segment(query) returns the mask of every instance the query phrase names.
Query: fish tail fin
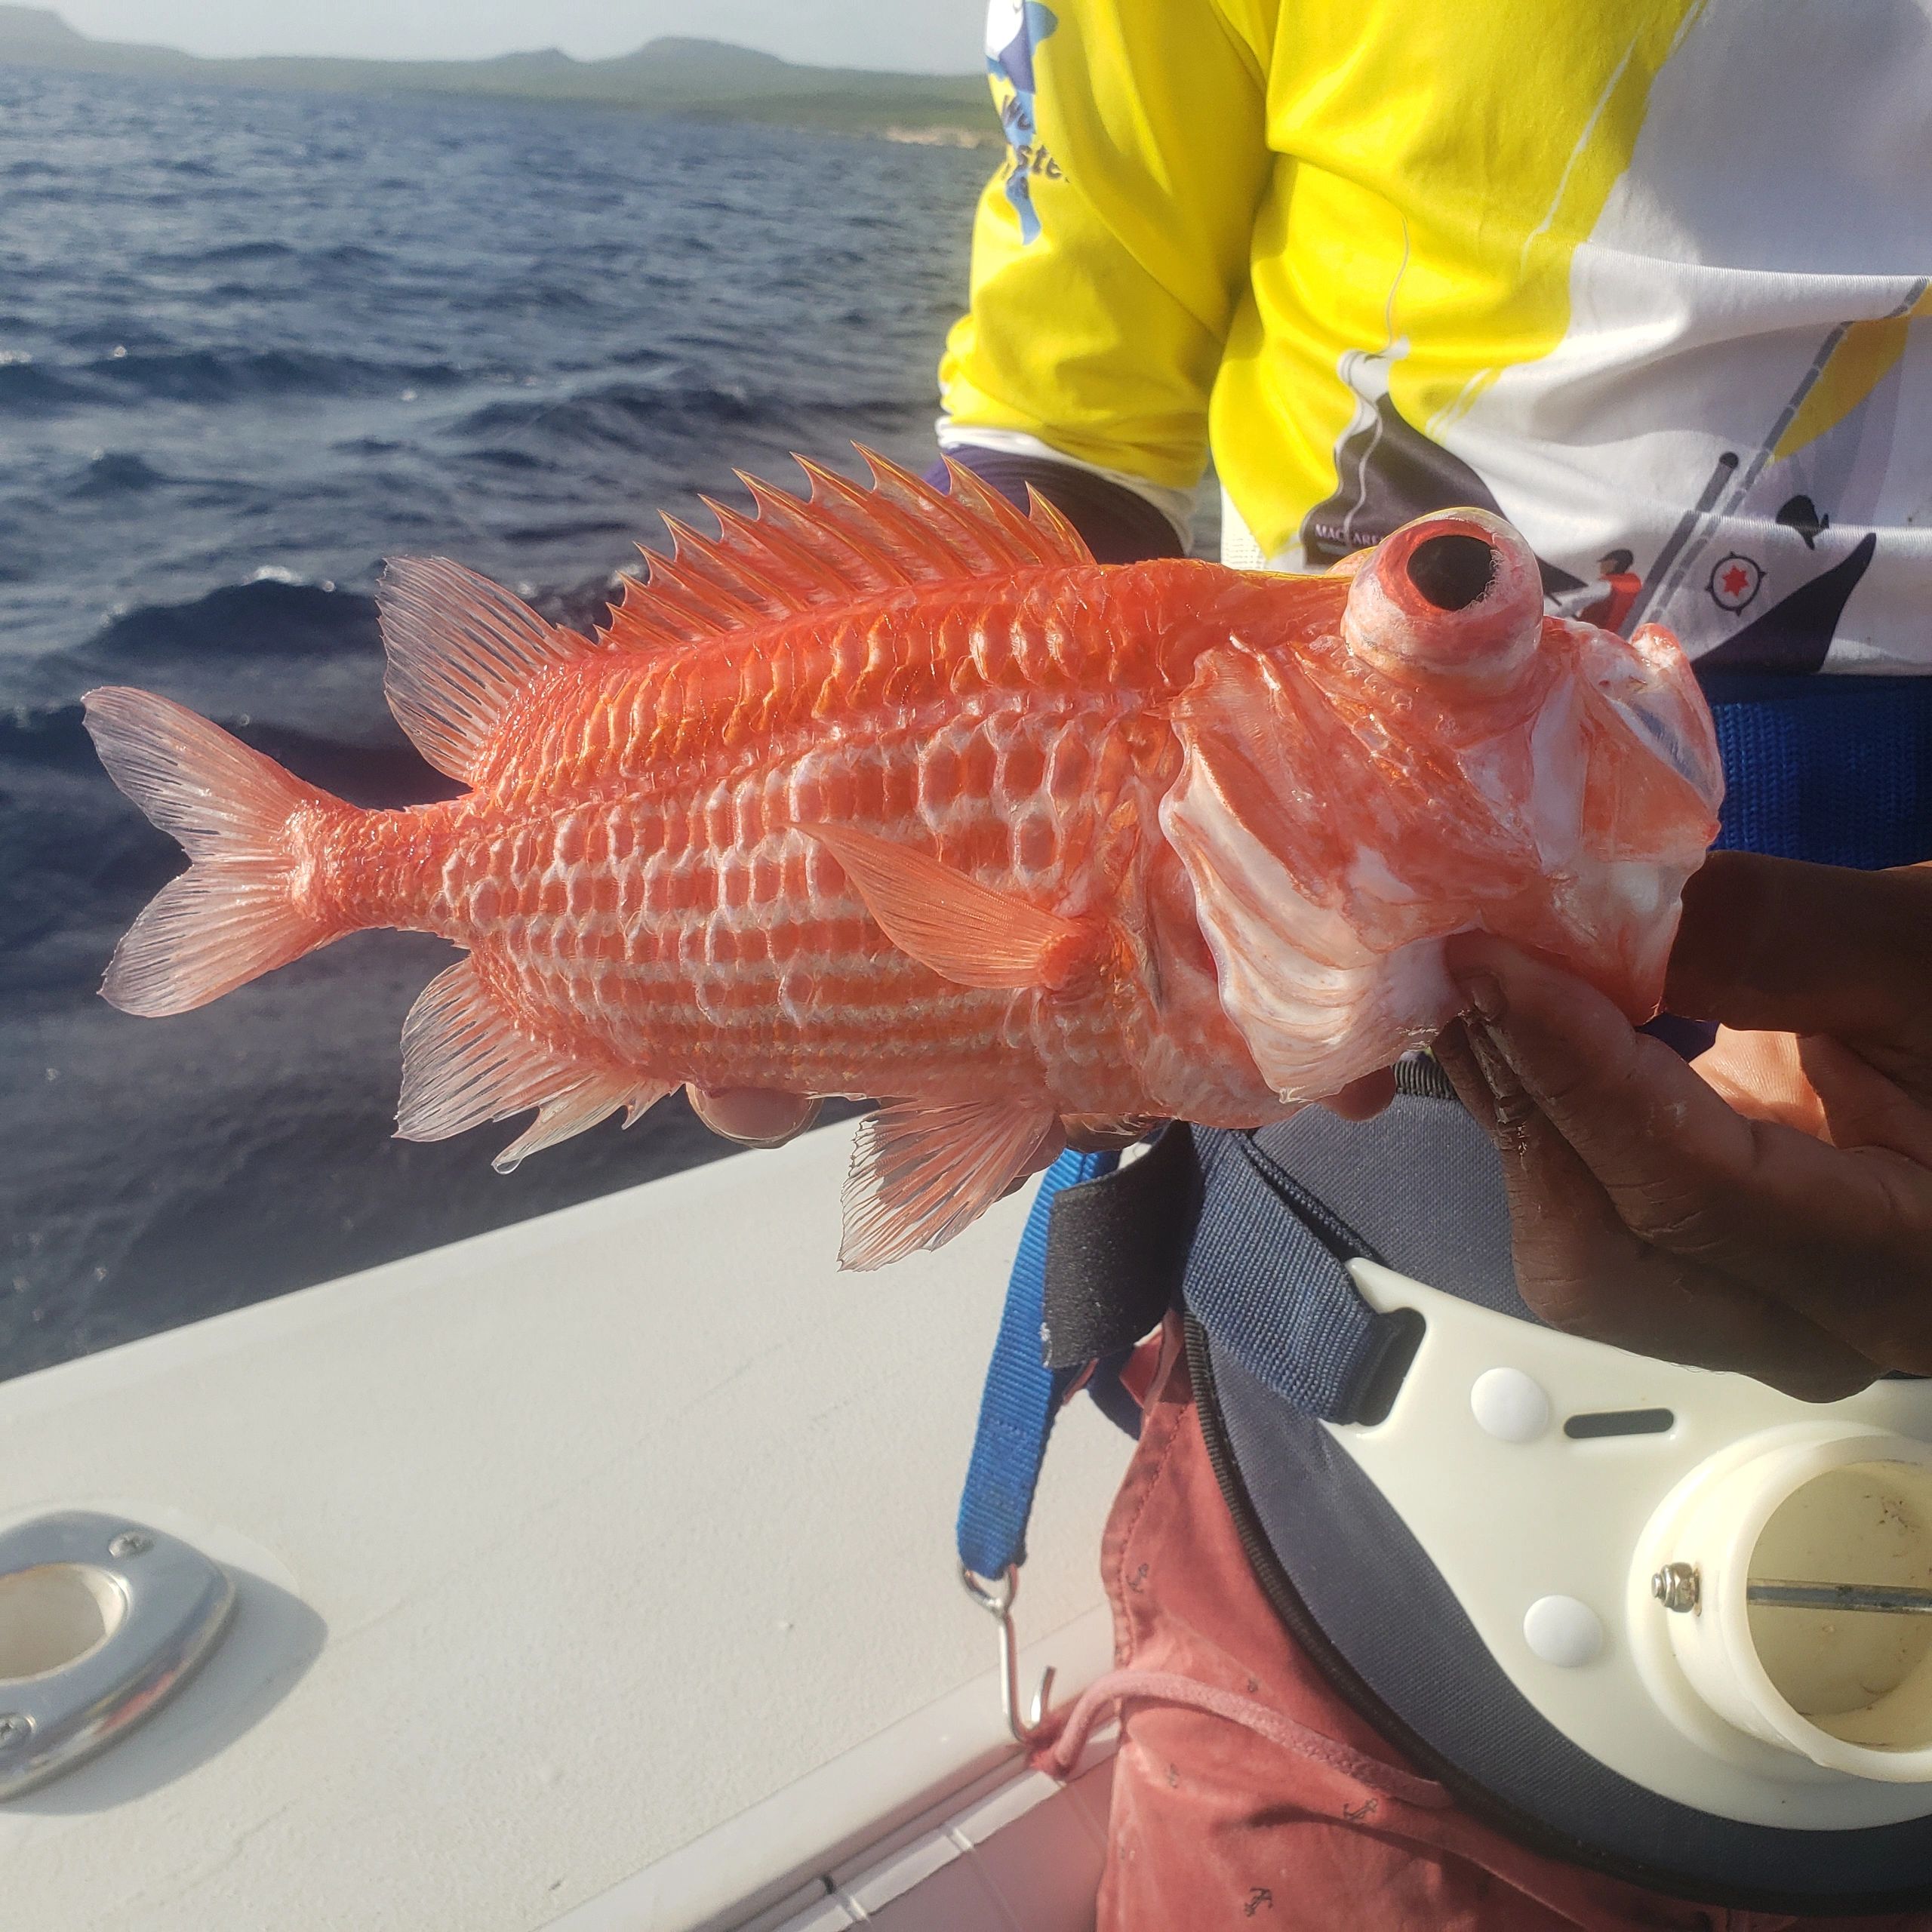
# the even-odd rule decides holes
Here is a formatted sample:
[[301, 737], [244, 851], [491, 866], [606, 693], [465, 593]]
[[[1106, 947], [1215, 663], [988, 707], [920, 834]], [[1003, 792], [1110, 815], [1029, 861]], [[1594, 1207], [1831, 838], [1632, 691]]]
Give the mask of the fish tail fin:
[[117, 946], [100, 992], [120, 1010], [148, 1017], [189, 1011], [338, 936], [344, 928], [305, 907], [296, 891], [296, 856], [288, 835], [290, 818], [304, 805], [352, 809], [299, 780], [205, 719], [172, 702], [130, 688], [97, 688], [84, 698], [85, 723], [109, 776], [155, 826], [179, 840], [192, 863], [150, 903]]

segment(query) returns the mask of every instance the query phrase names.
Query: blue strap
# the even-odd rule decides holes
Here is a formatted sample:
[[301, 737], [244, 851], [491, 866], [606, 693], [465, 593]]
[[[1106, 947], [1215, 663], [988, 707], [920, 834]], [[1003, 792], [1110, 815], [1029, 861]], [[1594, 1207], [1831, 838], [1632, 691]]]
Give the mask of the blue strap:
[[1874, 869], [1932, 859], [1932, 676], [1780, 675], [1710, 672], [1702, 679], [1713, 712], [1727, 786], [1718, 846], [1820, 863]]
[[1045, 1260], [1054, 1197], [1063, 1188], [1086, 1182], [1114, 1170], [1117, 1154], [1063, 1154], [1043, 1177], [1019, 1245], [984, 1388], [974, 1443], [960, 1503], [956, 1533], [959, 1561], [975, 1575], [992, 1580], [1025, 1560], [1026, 1531], [1051, 1430], [1075, 1368], [1050, 1371], [1041, 1361]]

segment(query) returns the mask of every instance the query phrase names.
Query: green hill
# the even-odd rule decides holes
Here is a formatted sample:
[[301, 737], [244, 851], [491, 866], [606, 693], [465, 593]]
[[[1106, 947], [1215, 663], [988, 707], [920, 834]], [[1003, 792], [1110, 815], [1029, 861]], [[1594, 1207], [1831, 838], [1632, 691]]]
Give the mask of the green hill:
[[555, 102], [961, 144], [996, 144], [999, 137], [983, 78], [918, 75], [793, 65], [774, 56], [718, 42], [689, 38], [661, 38], [626, 56], [582, 62], [555, 49], [474, 60], [405, 62], [279, 57], [209, 60], [166, 48], [97, 41], [77, 32], [50, 9], [0, 4], [0, 63], [77, 72], [165, 75], [207, 83], [379, 94], [432, 94]]

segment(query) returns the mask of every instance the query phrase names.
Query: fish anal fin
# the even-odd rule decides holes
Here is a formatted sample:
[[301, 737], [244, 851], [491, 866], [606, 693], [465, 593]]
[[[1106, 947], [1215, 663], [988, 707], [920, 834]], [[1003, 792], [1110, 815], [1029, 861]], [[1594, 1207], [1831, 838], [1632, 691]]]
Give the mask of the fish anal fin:
[[465, 783], [474, 783], [495, 743], [509, 704], [538, 674], [552, 666], [592, 655], [597, 648], [589, 638], [551, 624], [504, 588], [448, 559], [404, 558], [389, 562], [376, 592], [386, 660], [385, 691], [395, 718], [420, 752], [437, 769]]
[[447, 969], [426, 987], [413, 1006], [403, 1027], [403, 1085], [398, 1112], [398, 1138], [420, 1141], [440, 1140], [535, 1107], [538, 1117], [494, 1162], [500, 1172], [509, 1172], [527, 1155], [586, 1130], [622, 1106], [640, 1112], [669, 1091], [671, 1082], [656, 1082], [628, 1070], [582, 1063], [555, 1051], [519, 1029], [508, 1005], [493, 994], [472, 957]]
[[543, 1100], [531, 1125], [495, 1156], [491, 1164], [499, 1174], [512, 1173], [527, 1155], [555, 1145], [595, 1125], [621, 1107], [626, 1109], [626, 1126], [671, 1090], [672, 1083], [652, 1084], [640, 1090], [638, 1081], [626, 1073], [598, 1070], [583, 1072], [575, 1084]]
[[1106, 921], [1091, 918], [1070, 918], [978, 882], [933, 857], [852, 826], [817, 824], [799, 826], [836, 858], [871, 915], [897, 947], [956, 985], [989, 989], [1041, 988], [1070, 992], [1093, 970], [1111, 940]]
[[840, 1256], [841, 1266], [857, 1271], [875, 1268], [918, 1250], [937, 1248], [956, 1235], [996, 1201], [1013, 1182], [1044, 1164], [1059, 1146], [1058, 1124], [1052, 1110], [1035, 1102], [998, 1100], [944, 1105], [890, 1103], [866, 1118], [860, 1131], [844, 1195], [844, 1229]]

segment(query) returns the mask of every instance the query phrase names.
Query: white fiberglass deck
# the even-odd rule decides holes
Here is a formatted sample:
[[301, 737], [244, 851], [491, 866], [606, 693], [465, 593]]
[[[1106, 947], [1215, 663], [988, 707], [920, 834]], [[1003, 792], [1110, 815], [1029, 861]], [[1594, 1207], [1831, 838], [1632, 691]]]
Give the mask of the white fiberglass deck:
[[[241, 1589], [234, 1623], [207, 1668], [171, 1705], [99, 1760], [0, 1807], [5, 1923], [51, 1932], [521, 1932], [583, 1912], [583, 1923], [670, 1931], [779, 1900], [898, 1799], [942, 1791], [998, 1753], [992, 1626], [954, 1580], [951, 1519], [1024, 1196], [1004, 1204], [944, 1251], [866, 1275], [837, 1273], [838, 1196], [851, 1134], [841, 1127], [0, 1386], [0, 1522], [60, 1507], [115, 1509], [187, 1537], [229, 1567]], [[1017, 1609], [1023, 1641], [1049, 1636], [1072, 1683], [1106, 1663], [1097, 1541], [1127, 1443], [1083, 1402], [1056, 1435]]]

